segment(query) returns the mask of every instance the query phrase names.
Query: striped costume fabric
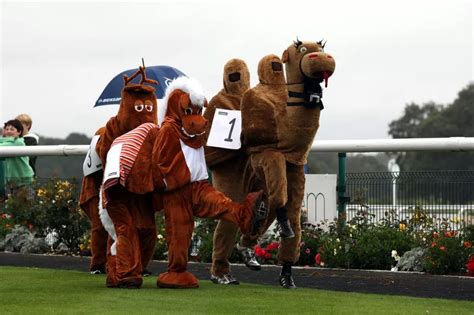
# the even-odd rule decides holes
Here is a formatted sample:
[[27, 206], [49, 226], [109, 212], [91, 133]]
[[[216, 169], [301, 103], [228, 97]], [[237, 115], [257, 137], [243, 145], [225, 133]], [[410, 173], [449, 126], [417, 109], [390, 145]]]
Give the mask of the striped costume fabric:
[[[135, 161], [148, 133], [154, 128], [159, 128], [155, 123], [145, 123], [114, 140], [111, 149], [112, 151], [114, 146], [121, 145], [121, 148], [119, 158], [119, 170], [120, 176], [110, 178], [103, 183], [104, 191], [117, 184], [118, 183], [125, 187], [126, 182]], [[112, 161], [107, 160], [107, 163], [114, 163]]]

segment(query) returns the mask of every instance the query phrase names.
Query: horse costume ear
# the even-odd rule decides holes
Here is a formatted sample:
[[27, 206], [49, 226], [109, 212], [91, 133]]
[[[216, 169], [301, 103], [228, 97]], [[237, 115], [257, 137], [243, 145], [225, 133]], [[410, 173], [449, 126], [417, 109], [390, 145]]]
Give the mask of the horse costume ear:
[[185, 108], [189, 106], [190, 104], [190, 100], [188, 95], [184, 93], [182, 93], [179, 98], [179, 99], [178, 103], [180, 108]]
[[283, 63], [287, 63], [289, 59], [289, 53], [287, 49], [283, 52], [282, 57], [281, 59]]

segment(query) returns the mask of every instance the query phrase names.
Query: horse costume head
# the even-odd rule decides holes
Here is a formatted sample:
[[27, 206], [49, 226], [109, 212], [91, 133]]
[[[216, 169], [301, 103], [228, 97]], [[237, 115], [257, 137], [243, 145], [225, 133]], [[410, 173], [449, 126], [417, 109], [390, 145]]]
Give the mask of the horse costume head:
[[161, 103], [159, 113], [158, 122], [161, 127], [163, 123], [168, 122], [179, 128], [180, 132], [180, 137], [185, 143], [194, 142], [202, 136], [206, 131], [207, 121], [202, 115], [203, 108], [207, 106], [207, 101], [201, 86], [197, 81], [186, 77], [179, 77], [171, 82], [166, 91], [165, 97]]

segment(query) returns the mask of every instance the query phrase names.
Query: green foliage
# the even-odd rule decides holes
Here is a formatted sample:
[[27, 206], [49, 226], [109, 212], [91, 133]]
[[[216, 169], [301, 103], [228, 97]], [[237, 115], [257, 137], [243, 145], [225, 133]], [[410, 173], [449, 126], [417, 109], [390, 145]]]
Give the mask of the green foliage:
[[[197, 219], [195, 223], [195, 227], [193, 241], [196, 246], [197, 244], [197, 250], [194, 254], [192, 248], [191, 257], [195, 260], [203, 262], [212, 262], [213, 235], [213, 233], [217, 224], [217, 220], [205, 219]], [[193, 258], [192, 256], [197, 255]]]
[[157, 238], [155, 246], [155, 250], [153, 259], [158, 260], [166, 260], [167, 258], [167, 251], [166, 232], [165, 227], [164, 212], [160, 210], [155, 216], [157, 232]]
[[[307, 223], [302, 223], [302, 232], [300, 248], [300, 257], [298, 263], [300, 265], [307, 266], [305, 265], [311, 266], [316, 264], [315, 257], [317, 253], [321, 251], [321, 247], [323, 232], [321, 224], [314, 225]], [[322, 222], [323, 225], [327, 223]]]
[[424, 267], [426, 271], [435, 274], [443, 274], [465, 272], [465, 264], [467, 263], [468, 259], [474, 252], [472, 245], [472, 241], [466, 240], [461, 234], [456, 231], [451, 231], [445, 228], [434, 232], [431, 234], [430, 243], [427, 254], [424, 260]]
[[[0, 240], [5, 238], [5, 236], [9, 233], [10, 233], [14, 226], [15, 222], [14, 217], [10, 214], [5, 213], [1, 213], [0, 216]], [[4, 205], [2, 205], [2, 208], [4, 208]]]
[[[432, 102], [421, 105], [422, 106], [413, 103], [406, 106], [404, 113], [400, 118], [391, 122], [389, 126], [389, 134], [394, 138], [415, 138], [448, 137], [474, 137], [474, 126], [472, 123], [474, 120], [474, 83], [470, 83], [467, 87], [460, 91], [457, 98], [453, 103], [446, 106], [439, 105]], [[403, 171], [438, 170], [474, 170], [474, 152], [408, 152], [399, 154], [398, 163]]]
[[[60, 180], [53, 179], [41, 184], [37, 183], [26, 192], [27, 198], [22, 194], [16, 194], [8, 198], [4, 205], [4, 209], [3, 213], [13, 219], [13, 223], [26, 227], [40, 237], [45, 237], [49, 234], [55, 232], [56, 238], [52, 246], [55, 250], [61, 243], [67, 246], [69, 252], [77, 254], [80, 250], [81, 240], [88, 230], [89, 226], [88, 220], [79, 208], [78, 203], [75, 197], [75, 188], [76, 184], [66, 180]], [[32, 193], [35, 195], [33, 199], [28, 197]]]

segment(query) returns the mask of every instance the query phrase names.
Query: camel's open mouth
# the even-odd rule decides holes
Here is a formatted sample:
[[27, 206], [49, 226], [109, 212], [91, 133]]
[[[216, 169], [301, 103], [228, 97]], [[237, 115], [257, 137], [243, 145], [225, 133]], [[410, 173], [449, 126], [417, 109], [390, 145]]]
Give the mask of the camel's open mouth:
[[332, 73], [328, 71], [323, 71], [321, 72], [319, 71], [314, 73], [314, 77], [320, 82], [324, 81], [325, 85], [325, 88], [327, 88], [328, 84], [328, 80]]

